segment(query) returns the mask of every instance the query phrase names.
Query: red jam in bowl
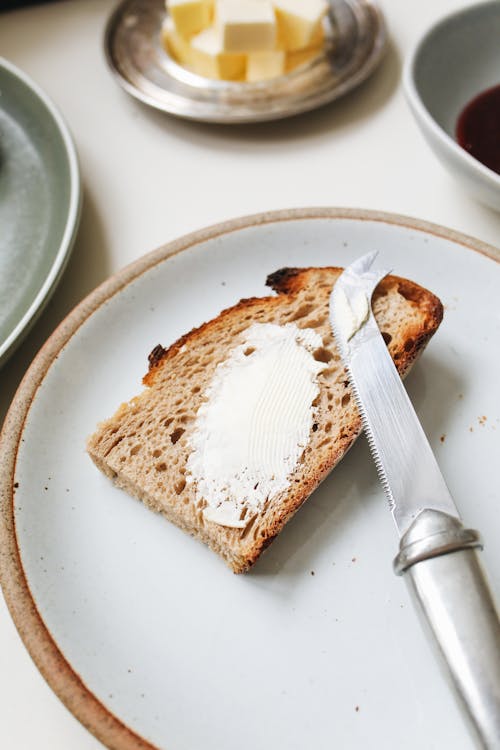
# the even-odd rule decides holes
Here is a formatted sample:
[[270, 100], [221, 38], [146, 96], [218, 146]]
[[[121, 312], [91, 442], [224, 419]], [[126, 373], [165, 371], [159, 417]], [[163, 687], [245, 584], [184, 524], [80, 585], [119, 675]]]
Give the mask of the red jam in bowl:
[[461, 112], [457, 121], [456, 136], [458, 143], [475, 158], [500, 175], [500, 84], [484, 91], [470, 101]]

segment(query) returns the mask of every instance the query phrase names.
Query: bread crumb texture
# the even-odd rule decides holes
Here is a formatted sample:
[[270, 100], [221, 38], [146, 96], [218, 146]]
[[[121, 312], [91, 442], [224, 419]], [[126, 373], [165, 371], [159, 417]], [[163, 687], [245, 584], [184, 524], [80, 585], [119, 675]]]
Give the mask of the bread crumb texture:
[[[150, 356], [150, 368], [144, 379], [145, 390], [129, 402], [122, 404], [111, 418], [101, 423], [87, 442], [87, 450], [97, 466], [120, 487], [192, 535], [197, 537], [222, 556], [235, 573], [246, 571], [347, 451], [361, 431], [361, 423], [329, 324], [329, 296], [342, 268], [310, 268], [306, 269], [283, 269], [268, 276], [267, 284], [278, 294], [267, 297], [242, 300], [235, 306], [222, 312], [218, 317], [185, 335], [167, 349], [156, 345]], [[323, 344], [314, 351], [313, 358], [327, 365], [318, 375], [319, 394], [313, 403], [314, 415], [310, 438], [285, 490], [265, 505], [260, 513], [252, 515], [243, 529], [228, 528], [204, 519], [205, 500], [197, 498], [194, 484], [186, 481], [191, 434], [194, 428], [197, 413], [218, 364], [225, 361], [232, 349], [241, 343], [248, 327], [258, 322], [282, 325], [292, 322], [299, 328], [313, 329], [321, 336]], [[372, 307], [388, 349], [401, 375], [405, 375], [441, 322], [443, 308], [437, 297], [413, 282], [390, 275], [380, 283], [372, 297]]]

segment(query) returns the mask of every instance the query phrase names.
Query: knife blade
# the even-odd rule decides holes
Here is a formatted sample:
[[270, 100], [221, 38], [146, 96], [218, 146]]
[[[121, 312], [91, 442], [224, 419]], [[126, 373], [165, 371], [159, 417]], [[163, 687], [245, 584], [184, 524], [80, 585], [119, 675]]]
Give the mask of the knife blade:
[[371, 299], [376, 286], [390, 271], [373, 268], [377, 251], [361, 257], [344, 270], [334, 285], [330, 300], [330, 321], [370, 447], [400, 538], [399, 552], [394, 562], [396, 572], [404, 576], [442, 657], [450, 678], [480, 745], [489, 749], [500, 749], [500, 621], [493, 597], [477, 554], [482, 545], [478, 532], [465, 528], [427, 439], [381, 334], [371, 308]]

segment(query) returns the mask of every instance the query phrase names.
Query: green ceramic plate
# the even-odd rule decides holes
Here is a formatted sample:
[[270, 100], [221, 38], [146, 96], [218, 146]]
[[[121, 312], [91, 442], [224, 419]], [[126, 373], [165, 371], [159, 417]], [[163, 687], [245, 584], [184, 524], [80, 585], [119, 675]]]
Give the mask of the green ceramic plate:
[[69, 256], [79, 221], [81, 197], [79, 169], [75, 148], [67, 127], [55, 107], [37, 85], [12, 64], [0, 57], [0, 365], [4, 362], [34, 321], [49, 298], [61, 276]]

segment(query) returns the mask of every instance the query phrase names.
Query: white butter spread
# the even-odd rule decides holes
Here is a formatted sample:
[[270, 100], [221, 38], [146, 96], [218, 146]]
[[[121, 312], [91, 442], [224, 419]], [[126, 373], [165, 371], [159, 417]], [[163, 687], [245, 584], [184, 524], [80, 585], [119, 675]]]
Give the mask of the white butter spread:
[[370, 310], [369, 300], [364, 292], [360, 291], [348, 299], [343, 289], [339, 287], [336, 292], [337, 303], [335, 308], [336, 316], [336, 323], [342, 333], [348, 341], [356, 334], [368, 319]]
[[243, 342], [232, 350], [227, 359], [218, 365], [197, 414], [195, 426], [190, 442], [191, 451], [187, 464], [187, 481], [196, 483], [196, 497], [209, 503], [203, 512], [206, 519], [227, 527], [244, 528], [252, 517], [263, 508], [264, 504], [289, 486], [289, 477], [297, 465], [309, 440], [314, 416], [313, 402], [320, 391], [316, 375], [327, 366], [315, 359], [312, 352], [323, 345], [321, 337], [312, 329], [300, 329], [294, 324], [279, 325], [255, 323], [245, 331]]

